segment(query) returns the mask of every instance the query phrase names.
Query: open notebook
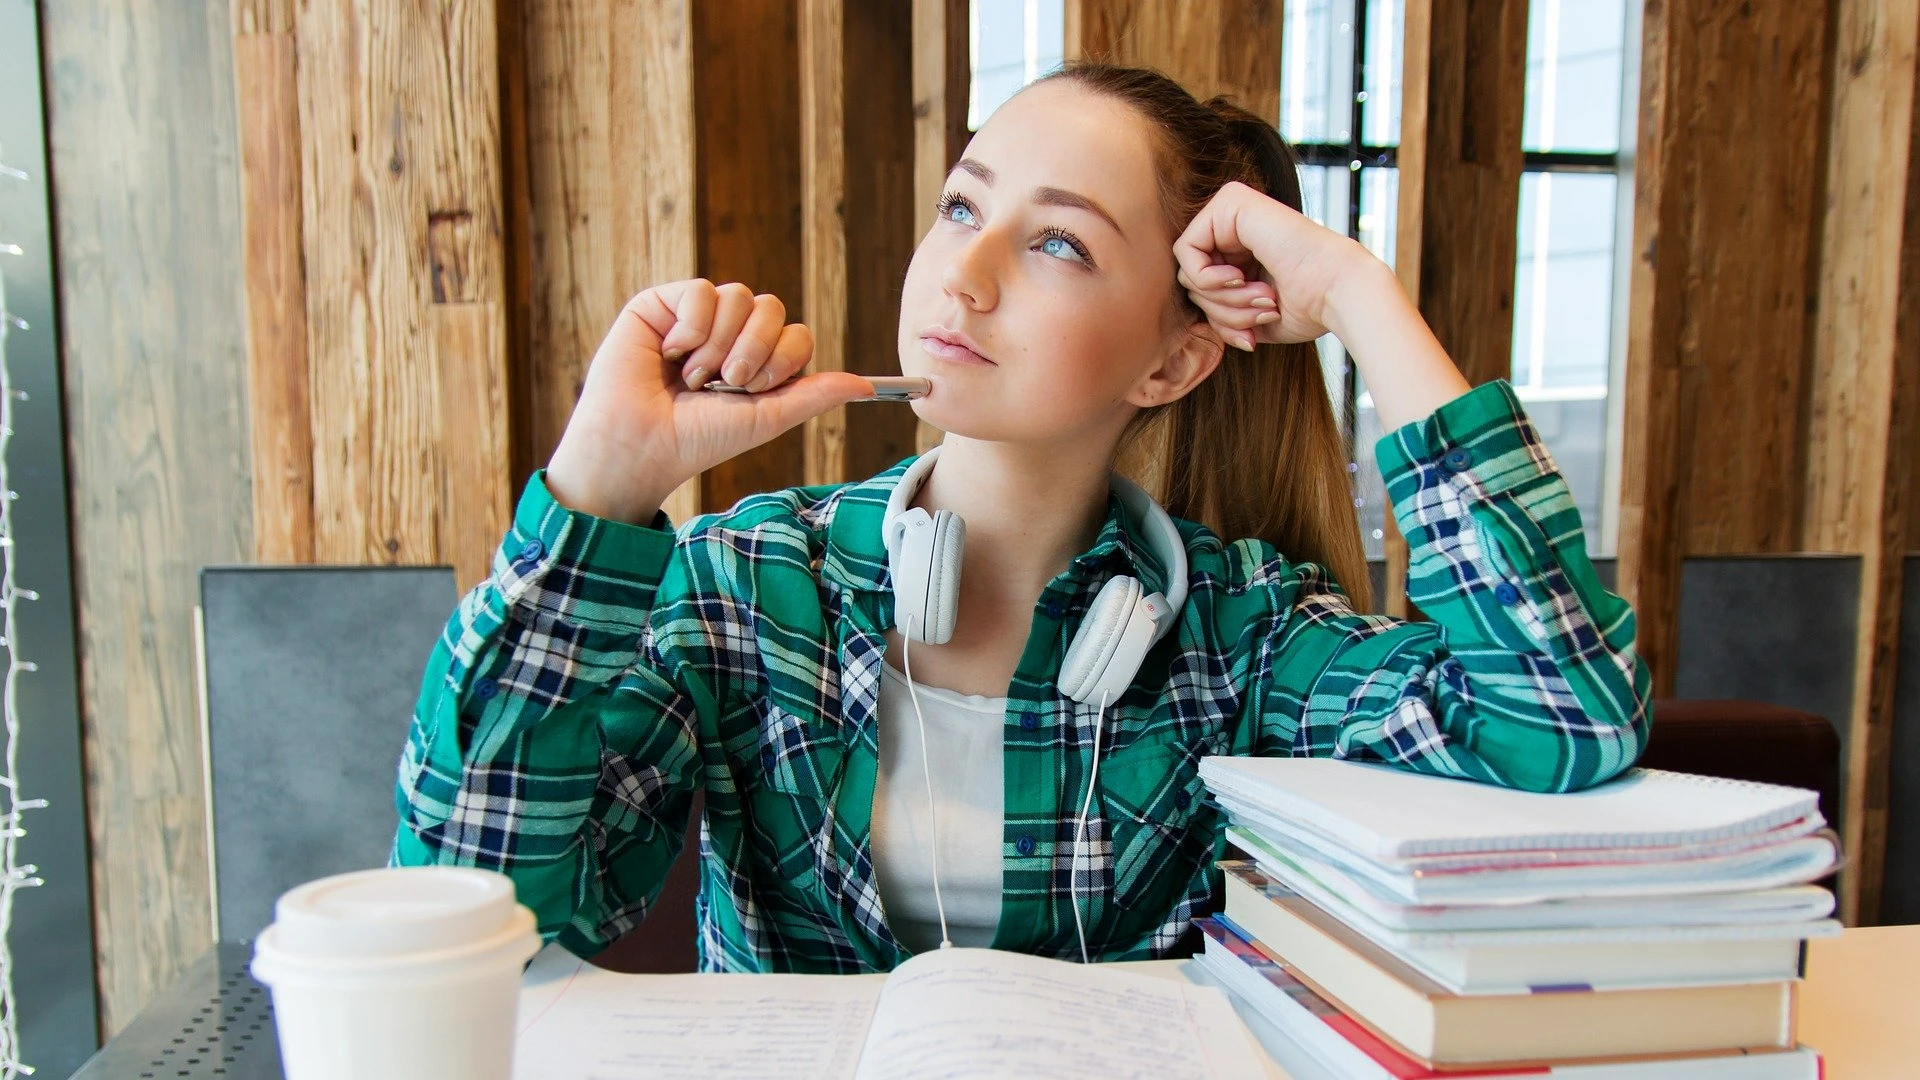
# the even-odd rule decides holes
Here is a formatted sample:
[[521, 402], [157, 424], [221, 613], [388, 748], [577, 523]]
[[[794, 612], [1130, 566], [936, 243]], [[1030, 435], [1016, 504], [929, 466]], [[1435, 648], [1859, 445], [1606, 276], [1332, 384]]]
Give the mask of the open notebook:
[[514, 1080], [676, 1080], [742, 1080], [763, 1077], [879, 1078], [1050, 1077], [1071, 1080], [1260, 1078], [1276, 1075], [1221, 991], [1178, 980], [985, 949], [958, 948], [920, 954], [886, 975], [626, 975], [603, 971], [551, 946], [534, 959], [523, 981]]

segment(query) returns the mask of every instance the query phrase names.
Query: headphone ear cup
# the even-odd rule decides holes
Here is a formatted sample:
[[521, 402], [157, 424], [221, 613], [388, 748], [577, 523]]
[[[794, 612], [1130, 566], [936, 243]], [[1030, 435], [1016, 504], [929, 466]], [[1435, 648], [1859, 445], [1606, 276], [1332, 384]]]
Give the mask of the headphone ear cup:
[[929, 572], [926, 591], [925, 634], [919, 639], [936, 644], [943, 644], [951, 639], [957, 620], [958, 595], [965, 540], [965, 521], [956, 514], [946, 510], [939, 510], [935, 512], [928, 564]]
[[1127, 636], [1126, 631], [1143, 591], [1139, 581], [1129, 576], [1115, 576], [1102, 587], [1066, 654], [1058, 681], [1060, 691], [1073, 700], [1089, 702], [1094, 700], [1118, 649]]

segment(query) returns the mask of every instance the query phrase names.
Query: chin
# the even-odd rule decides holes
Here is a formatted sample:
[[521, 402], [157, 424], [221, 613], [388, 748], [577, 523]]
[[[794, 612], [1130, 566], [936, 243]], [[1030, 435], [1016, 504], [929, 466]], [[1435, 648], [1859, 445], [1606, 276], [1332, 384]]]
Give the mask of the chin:
[[911, 402], [915, 415], [925, 423], [945, 433], [980, 442], [1019, 443], [1048, 441], [1049, 434], [1058, 434], [1059, 427], [1043, 417], [1029, 415], [1021, 410], [982, 402], [938, 401], [935, 396]]

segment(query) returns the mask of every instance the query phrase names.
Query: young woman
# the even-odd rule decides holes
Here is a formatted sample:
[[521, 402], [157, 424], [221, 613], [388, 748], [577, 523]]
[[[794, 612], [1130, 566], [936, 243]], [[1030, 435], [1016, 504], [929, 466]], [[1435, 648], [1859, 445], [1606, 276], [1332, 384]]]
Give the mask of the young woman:
[[[658, 285], [631, 299], [597, 353], [559, 449], [527, 487], [489, 579], [462, 599], [433, 655], [400, 767], [395, 863], [470, 863], [510, 873], [547, 938], [588, 956], [642, 920], [680, 846], [693, 792], [704, 791], [699, 917], [703, 969], [823, 972], [879, 971], [943, 940], [1078, 959], [1146, 958], [1174, 953], [1209, 900], [1225, 841], [1196, 774], [1204, 754], [1335, 756], [1544, 791], [1599, 783], [1634, 762], [1648, 734], [1649, 677], [1634, 651], [1632, 610], [1598, 583], [1569, 490], [1505, 380], [1469, 389], [1383, 263], [1301, 215], [1295, 157], [1268, 123], [1220, 99], [1202, 104], [1156, 72], [1082, 64], [1029, 85], [973, 137], [907, 270], [899, 326], [901, 369], [933, 384], [915, 411], [947, 434], [939, 448], [862, 482], [761, 494], [674, 528], [657, 508], [688, 477], [872, 390], [857, 374], [799, 374], [813, 346], [775, 297], [700, 280]], [[1312, 341], [1332, 331], [1359, 363], [1386, 431], [1376, 453], [1411, 559], [1409, 595], [1432, 622], [1363, 615], [1369, 592], [1344, 452]], [[1129, 459], [1172, 517], [1112, 473]], [[749, 388], [745, 396], [701, 391], [711, 379]]]

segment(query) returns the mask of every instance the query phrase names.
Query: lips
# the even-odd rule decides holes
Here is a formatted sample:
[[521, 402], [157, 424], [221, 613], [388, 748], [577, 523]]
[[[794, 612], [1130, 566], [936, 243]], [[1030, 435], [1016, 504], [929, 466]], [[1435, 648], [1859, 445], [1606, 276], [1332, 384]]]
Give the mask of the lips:
[[923, 333], [920, 338], [923, 349], [934, 358], [956, 363], [993, 366], [994, 362], [985, 356], [978, 344], [964, 334], [941, 327], [933, 327]]

